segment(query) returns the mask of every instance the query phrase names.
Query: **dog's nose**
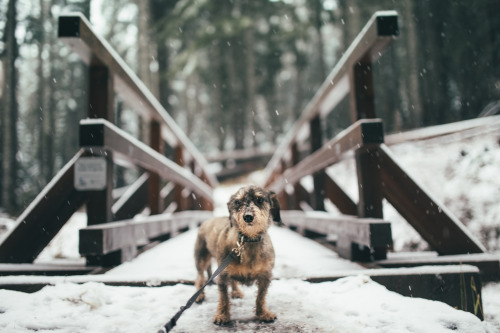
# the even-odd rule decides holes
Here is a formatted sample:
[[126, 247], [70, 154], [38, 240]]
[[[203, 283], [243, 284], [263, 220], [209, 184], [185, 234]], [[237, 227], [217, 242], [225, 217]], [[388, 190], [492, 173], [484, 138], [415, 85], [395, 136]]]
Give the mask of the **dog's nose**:
[[254, 216], [250, 214], [248, 214], [248, 213], [243, 216], [244, 221], [248, 223], [253, 222]]

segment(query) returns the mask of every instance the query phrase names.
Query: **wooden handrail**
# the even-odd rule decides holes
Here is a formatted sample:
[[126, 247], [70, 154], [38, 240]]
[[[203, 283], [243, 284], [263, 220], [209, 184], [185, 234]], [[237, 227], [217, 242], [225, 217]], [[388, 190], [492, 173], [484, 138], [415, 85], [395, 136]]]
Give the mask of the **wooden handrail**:
[[314, 118], [320, 116], [324, 116], [332, 111], [349, 92], [352, 88], [352, 78], [350, 78], [353, 66], [359, 63], [373, 62], [381, 56], [382, 52], [399, 34], [399, 30], [397, 20], [397, 13], [394, 11], [380, 11], [375, 13], [360, 33], [353, 42], [321, 86], [313, 98], [307, 105], [299, 119], [288, 133], [277, 149], [266, 169], [267, 179], [271, 178], [275, 170], [280, 168], [281, 162], [294, 143], [300, 140], [300, 137], [306, 136], [302, 133], [307, 131], [307, 125]]
[[108, 150], [117, 154], [121, 157], [149, 171], [153, 171], [165, 179], [190, 189], [211, 202], [213, 199], [213, 195], [212, 188], [197, 177], [188, 170], [178, 165], [172, 161], [122, 130], [105, 120], [101, 119], [87, 119], [80, 122], [80, 145], [85, 148]]
[[478, 118], [451, 123], [416, 129], [409, 131], [387, 135], [385, 138], [385, 142], [388, 146], [411, 141], [426, 140], [462, 132], [474, 132], [479, 131], [482, 133], [489, 131], [497, 131], [500, 127], [500, 115], [495, 116], [490, 116], [482, 118]]
[[204, 170], [204, 177], [213, 188], [217, 185], [217, 180], [210, 172], [205, 171], [206, 160], [159, 102], [144, 84], [109, 44], [106, 40], [100, 37], [92, 28], [88, 20], [80, 13], [72, 13], [59, 16], [58, 37], [77, 53], [86, 64], [98, 67], [106, 67], [112, 75], [114, 80], [114, 88], [129, 105], [133, 106], [145, 119], [154, 120], [162, 124], [162, 137], [173, 147], [182, 147], [196, 162]]

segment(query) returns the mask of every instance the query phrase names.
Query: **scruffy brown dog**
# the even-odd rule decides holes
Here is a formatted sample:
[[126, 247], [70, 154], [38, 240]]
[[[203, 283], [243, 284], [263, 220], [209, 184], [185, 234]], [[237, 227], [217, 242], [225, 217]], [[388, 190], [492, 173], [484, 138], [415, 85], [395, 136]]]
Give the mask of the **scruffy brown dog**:
[[[228, 203], [229, 217], [216, 218], [206, 221], [200, 226], [195, 247], [195, 258], [198, 275], [195, 285], [198, 290], [205, 282], [204, 272], [209, 270], [212, 258], [217, 259], [219, 266], [224, 258], [235, 248], [243, 242], [244, 247], [240, 254], [218, 277], [219, 301], [214, 323], [220, 325], [230, 322], [230, 303], [228, 295], [228, 286], [231, 285], [233, 298], [240, 298], [244, 295], [238, 287], [238, 283], [251, 284], [256, 281], [258, 288], [256, 303], [256, 314], [259, 320], [266, 322], [273, 322], [278, 317], [267, 309], [265, 299], [271, 280], [275, 256], [274, 249], [267, 231], [274, 220], [281, 226], [280, 210], [278, 201], [275, 193], [256, 186], [248, 186], [240, 189], [231, 197]], [[198, 296], [197, 302], [202, 302], [205, 297], [203, 293]]]

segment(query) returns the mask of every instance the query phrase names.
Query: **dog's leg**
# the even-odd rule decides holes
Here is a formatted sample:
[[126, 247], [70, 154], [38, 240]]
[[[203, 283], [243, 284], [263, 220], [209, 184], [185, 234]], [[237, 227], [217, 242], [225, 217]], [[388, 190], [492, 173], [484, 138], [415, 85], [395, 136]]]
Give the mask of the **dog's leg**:
[[259, 320], [266, 322], [271, 322], [273, 321], [278, 317], [267, 309], [265, 297], [266, 298], [267, 291], [271, 281], [270, 277], [266, 276], [265, 277], [261, 277], [257, 279], [258, 292], [256, 302], [256, 314]]
[[218, 325], [227, 324], [230, 320], [230, 302], [228, 294], [228, 285], [226, 280], [221, 277], [218, 284], [219, 294], [219, 301], [216, 314], [214, 318], [214, 323]]
[[234, 298], [243, 298], [244, 296], [244, 294], [239, 287], [237, 281], [232, 280], [231, 283], [231, 290], [232, 288], [231, 297]]
[[[204, 274], [209, 268], [211, 264], [211, 257], [209, 252], [206, 246], [206, 242], [202, 237], [198, 236], [195, 246], [195, 259], [196, 267], [198, 274], [197, 278], [195, 282], [195, 286], [196, 290], [200, 289], [205, 283], [205, 278]], [[197, 303], [201, 303], [206, 298], [203, 290], [196, 300]]]

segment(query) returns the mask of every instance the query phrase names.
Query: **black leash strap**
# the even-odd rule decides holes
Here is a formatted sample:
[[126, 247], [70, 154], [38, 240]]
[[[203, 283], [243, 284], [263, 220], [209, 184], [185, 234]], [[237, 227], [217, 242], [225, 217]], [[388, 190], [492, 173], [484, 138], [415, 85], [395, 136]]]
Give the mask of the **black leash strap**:
[[171, 331], [175, 326], [178, 320], [184, 311], [191, 307], [191, 306], [195, 301], [207, 285], [212, 282], [214, 278], [220, 274], [235, 258], [239, 256], [243, 247], [243, 241], [242, 244], [237, 243], [239, 247], [232, 250], [225, 258], [221, 264], [214, 273], [214, 274], [210, 276], [208, 280], [188, 301], [185, 306], [182, 306], [178, 312], [166, 323], [158, 333], [166, 333]]

